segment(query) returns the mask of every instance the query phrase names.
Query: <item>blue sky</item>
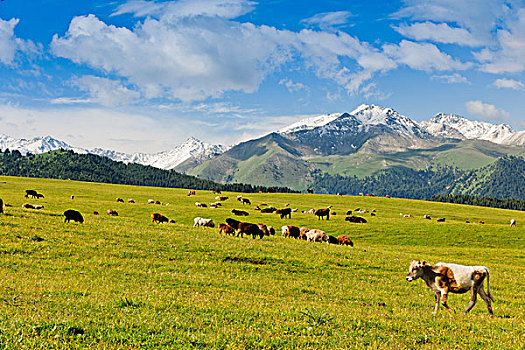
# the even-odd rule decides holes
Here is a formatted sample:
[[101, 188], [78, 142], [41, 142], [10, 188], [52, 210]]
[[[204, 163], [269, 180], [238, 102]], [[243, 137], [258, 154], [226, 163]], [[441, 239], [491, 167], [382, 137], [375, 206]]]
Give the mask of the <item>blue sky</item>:
[[517, 130], [525, 129], [525, 3], [521, 1], [465, 0], [346, 1], [340, 0], [314, 1], [282, 0], [255, 1], [239, 0], [189, 0], [167, 1], [126, 0], [104, 1], [35, 0], [31, 1], [3, 0], [0, 5], [0, 132], [14, 137], [30, 137], [48, 134], [77, 146], [109, 148], [127, 152], [155, 152], [168, 149], [193, 136], [211, 143], [230, 144], [265, 134], [310, 115], [350, 111], [362, 103], [388, 106], [417, 121], [427, 120], [439, 112], [456, 113], [471, 119], [510, 124]]

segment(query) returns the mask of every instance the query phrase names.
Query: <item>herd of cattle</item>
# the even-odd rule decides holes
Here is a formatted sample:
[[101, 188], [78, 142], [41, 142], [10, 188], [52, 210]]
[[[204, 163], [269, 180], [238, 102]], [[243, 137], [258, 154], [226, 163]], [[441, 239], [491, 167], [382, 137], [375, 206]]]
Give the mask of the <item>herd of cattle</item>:
[[[476, 295], [479, 294], [487, 306], [489, 314], [493, 315], [491, 304], [493, 297], [491, 293], [489, 284], [490, 272], [485, 266], [466, 266], [454, 264], [440, 263], [433, 265], [415, 260], [409, 266], [409, 272], [406, 278], [409, 282], [419, 278], [423, 279], [429, 288], [434, 291], [436, 300], [434, 312], [437, 312], [440, 304], [450, 311], [447, 301], [448, 293], [463, 293], [471, 291], [471, 299], [465, 313], [469, 312], [476, 303]], [[282, 237], [317, 242], [353, 246], [353, 242], [345, 235], [332, 236], [319, 229], [313, 229], [291, 225], [282, 225], [281, 230]], [[242, 238], [244, 234], [255, 238], [275, 235], [275, 228], [262, 223], [250, 223], [228, 218], [225, 223], [218, 223], [219, 234], [235, 235]], [[284, 208], [278, 209], [265, 203], [261, 203], [253, 208], [261, 213], [273, 213], [279, 215], [281, 219], [291, 218], [292, 213], [299, 210], [290, 208], [288, 203]], [[337, 215], [331, 210], [332, 206], [325, 207], [327, 208], [306, 210], [301, 212], [313, 214], [320, 220], [324, 219], [329, 220], [331, 215]], [[78, 210], [69, 209], [64, 212], [64, 222], [74, 221], [80, 223], [85, 222], [82, 215]], [[215, 224], [211, 218], [195, 217], [193, 227], [214, 228]], [[174, 223], [175, 221], [159, 213], [153, 213], [151, 217], [153, 223]], [[209, 203], [209, 208], [217, 208], [223, 205], [221, 203], [230, 197], [222, 196], [219, 190], [213, 192], [219, 195], [215, 198], [215, 202]], [[360, 216], [354, 216], [351, 211], [347, 211], [345, 220], [354, 223], [367, 223], [366, 219]], [[34, 190], [26, 190], [25, 198], [44, 199], [44, 195]], [[249, 216], [249, 211], [232, 209], [232, 214], [243, 217]], [[24, 203], [22, 209], [42, 209], [43, 205]], [[370, 213], [370, 216], [375, 216], [375, 210], [370, 211], [358, 208], [354, 212], [361, 214]], [[251, 201], [239, 195], [236, 200], [245, 205], [251, 205]], [[118, 212], [113, 209], [107, 209], [107, 215], [118, 216]], [[0, 199], [0, 213], [3, 213], [4, 207], [10, 207]], [[146, 203], [161, 205], [161, 201], [149, 199]], [[208, 205], [195, 201], [195, 207], [208, 207]], [[510, 227], [516, 226], [516, 220], [511, 218]], [[196, 195], [195, 190], [190, 190], [187, 196]], [[123, 198], [117, 197], [116, 202], [124, 203]], [[483, 287], [485, 278], [487, 282], [487, 293]], [[446, 218], [436, 218], [437, 222], [444, 222]], [[136, 203], [133, 199], [127, 199], [128, 204]], [[423, 215], [424, 219], [431, 220], [430, 215]], [[400, 213], [404, 217], [413, 217], [412, 215]], [[95, 210], [94, 215], [99, 215]], [[75, 199], [72, 194], [71, 200]]]

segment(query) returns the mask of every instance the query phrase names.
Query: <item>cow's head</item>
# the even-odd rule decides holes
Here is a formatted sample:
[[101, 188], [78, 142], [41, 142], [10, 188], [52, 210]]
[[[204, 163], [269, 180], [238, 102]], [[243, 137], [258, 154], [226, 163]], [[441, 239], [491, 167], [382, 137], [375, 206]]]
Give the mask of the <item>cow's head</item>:
[[421, 277], [423, 274], [423, 266], [426, 265], [426, 261], [422, 261], [424, 262], [422, 263], [418, 260], [413, 260], [410, 265], [408, 275], [407, 273], [406, 280], [409, 281], [409, 282]]

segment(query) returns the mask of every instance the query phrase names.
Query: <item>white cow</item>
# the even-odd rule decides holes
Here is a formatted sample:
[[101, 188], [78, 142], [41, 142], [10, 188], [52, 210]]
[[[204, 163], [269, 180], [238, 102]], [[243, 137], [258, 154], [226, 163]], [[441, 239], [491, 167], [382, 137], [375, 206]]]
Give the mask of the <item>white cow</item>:
[[212, 219], [199, 217], [195, 217], [194, 219], [194, 223], [193, 227], [197, 227], [202, 226], [203, 228], [206, 227], [215, 227], [215, 225]]

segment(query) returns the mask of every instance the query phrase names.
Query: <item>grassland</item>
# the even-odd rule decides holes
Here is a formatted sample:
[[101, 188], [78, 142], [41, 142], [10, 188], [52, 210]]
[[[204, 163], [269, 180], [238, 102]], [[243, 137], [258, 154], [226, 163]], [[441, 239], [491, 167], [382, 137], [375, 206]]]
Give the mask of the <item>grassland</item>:
[[[286, 203], [301, 210], [332, 205], [337, 214], [328, 221], [319, 221], [309, 214], [294, 213], [291, 219], [280, 220], [277, 215], [259, 213], [250, 208], [249, 222], [261, 222], [278, 227], [285, 223], [323, 229], [332, 235], [345, 234], [356, 243], [353, 248], [285, 239], [279, 236], [256, 239], [218, 235], [216, 229], [191, 228], [194, 216], [210, 217], [222, 223], [232, 208], [243, 208], [235, 199], [236, 193], [225, 193], [230, 197], [220, 209], [196, 208], [193, 202], [210, 203], [215, 196], [209, 191], [198, 191], [196, 196], [186, 197], [187, 190], [111, 185], [52, 180], [0, 177], [0, 198], [10, 205], [0, 217], [0, 347], [5, 349], [74, 348], [127, 349], [131, 348], [284, 349], [445, 349], [450, 348], [523, 349], [525, 342], [525, 212], [390, 198], [292, 194], [247, 194], [252, 203], [266, 202], [280, 208]], [[490, 268], [495, 317], [490, 318], [481, 300], [467, 316], [461, 313], [468, 303], [468, 295], [452, 295], [448, 302], [457, 312], [451, 315], [442, 310], [433, 316], [433, 294], [420, 280], [410, 283], [404, 281], [408, 265], [415, 257], [433, 263], [440, 261], [484, 265]], [[358, 208], [376, 209], [377, 216], [364, 215], [370, 222], [361, 225], [344, 222], [344, 212]], [[86, 219], [84, 224], [64, 224], [62, 212], [71, 208], [81, 211]], [[155, 211], [175, 220], [174, 224], [152, 224], [150, 216]], [[45, 199], [24, 199], [25, 189], [34, 189], [44, 194]], [[40, 211], [20, 209], [23, 202], [45, 205]], [[446, 217], [446, 223], [424, 220], [423, 214]], [[136, 204], [116, 203], [115, 197], [135, 199]], [[159, 206], [145, 204], [149, 198], [171, 204]], [[106, 209], [117, 209], [119, 217], [105, 216]], [[518, 227], [509, 228], [510, 218], [517, 219]], [[401, 217], [400, 213], [412, 214], [412, 218]]]

